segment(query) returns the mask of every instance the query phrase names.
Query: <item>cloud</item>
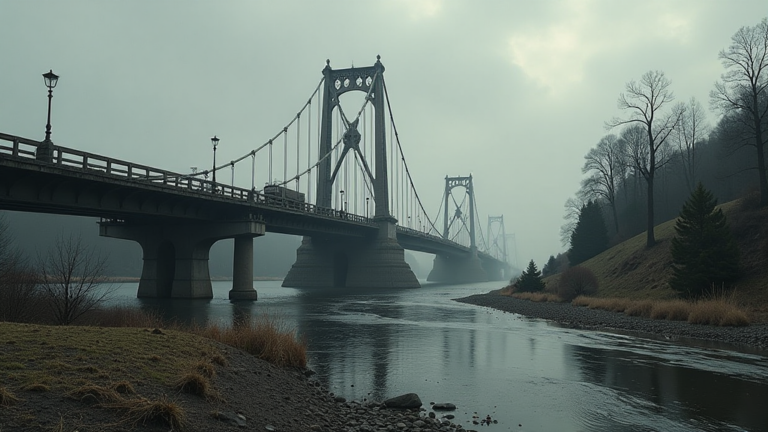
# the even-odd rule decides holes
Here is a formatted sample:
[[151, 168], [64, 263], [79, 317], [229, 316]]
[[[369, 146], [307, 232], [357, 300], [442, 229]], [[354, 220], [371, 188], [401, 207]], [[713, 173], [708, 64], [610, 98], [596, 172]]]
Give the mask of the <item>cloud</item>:
[[401, 0], [398, 2], [407, 12], [408, 17], [412, 20], [418, 21], [432, 18], [439, 14], [443, 7], [443, 0]]

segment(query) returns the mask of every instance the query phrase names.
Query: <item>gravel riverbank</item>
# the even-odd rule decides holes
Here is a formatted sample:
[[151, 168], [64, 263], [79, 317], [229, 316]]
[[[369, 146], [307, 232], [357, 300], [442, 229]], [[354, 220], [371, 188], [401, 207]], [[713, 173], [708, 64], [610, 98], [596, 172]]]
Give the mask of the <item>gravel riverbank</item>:
[[574, 306], [568, 303], [534, 302], [496, 294], [480, 294], [454, 300], [461, 302], [518, 314], [528, 317], [550, 320], [572, 328], [584, 329], [629, 331], [674, 340], [689, 338], [733, 344], [739, 347], [755, 348], [764, 350], [768, 348], [768, 323], [755, 324], [745, 327], [718, 327], [702, 325], [695, 325], [677, 321], [654, 320], [640, 317], [632, 317], [619, 313]]

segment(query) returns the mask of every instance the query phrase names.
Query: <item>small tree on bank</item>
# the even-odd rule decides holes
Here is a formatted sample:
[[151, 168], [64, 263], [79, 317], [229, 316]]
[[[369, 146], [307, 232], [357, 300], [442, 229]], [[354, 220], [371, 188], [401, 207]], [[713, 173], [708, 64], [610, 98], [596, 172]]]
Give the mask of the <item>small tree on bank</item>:
[[546, 284], [542, 281], [541, 274], [533, 260], [531, 260], [526, 270], [523, 272], [514, 285], [516, 292], [539, 292], [543, 290]]
[[108, 296], [111, 292], [98, 285], [102, 282], [107, 259], [83, 245], [81, 239], [72, 237], [64, 238], [60, 236], [47, 254], [38, 258], [38, 264], [40, 273], [40, 287], [47, 302], [50, 306], [54, 321], [61, 325], [68, 325], [84, 314], [98, 307]]
[[725, 217], [720, 209], [715, 209], [717, 202], [712, 193], [707, 191], [700, 182], [683, 207], [675, 227], [676, 235], [671, 244], [671, 251], [673, 259], [673, 275], [670, 280], [670, 286], [683, 296], [690, 297], [698, 297], [714, 288], [727, 287], [739, 277], [739, 251], [731, 233]]

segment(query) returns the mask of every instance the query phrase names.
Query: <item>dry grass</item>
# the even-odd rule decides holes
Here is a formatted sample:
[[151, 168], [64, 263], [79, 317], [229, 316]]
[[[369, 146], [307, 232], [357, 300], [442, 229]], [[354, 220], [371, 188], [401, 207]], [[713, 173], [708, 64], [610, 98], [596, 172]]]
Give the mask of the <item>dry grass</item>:
[[658, 301], [654, 303], [649, 315], [650, 319], [662, 319], [676, 321], [687, 321], [692, 308], [692, 303], [682, 300], [671, 300], [669, 301]]
[[50, 386], [42, 383], [34, 383], [26, 385], [21, 389], [25, 391], [40, 392], [46, 392], [50, 391]]
[[109, 404], [123, 401], [122, 395], [112, 388], [104, 387], [92, 384], [86, 384], [88, 385], [81, 386], [65, 394], [67, 397], [85, 402], [103, 404]]
[[690, 324], [704, 324], [720, 326], [744, 326], [749, 325], [750, 321], [746, 313], [733, 304], [726, 301], [714, 299], [702, 300], [697, 302], [693, 305], [687, 320]]
[[124, 380], [112, 384], [110, 388], [118, 393], [123, 394], [135, 394], [136, 392], [133, 386], [130, 382]]
[[261, 359], [281, 367], [292, 367], [305, 368], [307, 363], [306, 343], [298, 338], [295, 330], [287, 329], [279, 320], [268, 318], [261, 318], [254, 321], [241, 322], [231, 327], [227, 327], [216, 325], [210, 325], [204, 328], [197, 328], [190, 331], [203, 336], [245, 351]]
[[511, 294], [512, 297], [520, 299], [527, 300], [535, 302], [562, 302], [561, 298], [555, 294], [546, 292], [521, 292]]
[[78, 325], [85, 325], [105, 327], [122, 327], [145, 328], [154, 328], [163, 326], [163, 320], [160, 314], [130, 307], [120, 306], [115, 306], [94, 310], [83, 316]]
[[573, 300], [572, 305], [617, 312], [623, 312], [627, 315], [658, 319], [681, 321], [687, 321], [693, 324], [704, 324], [720, 326], [741, 326], [748, 325], [750, 321], [747, 313], [736, 304], [732, 296], [716, 296], [709, 299], [692, 302], [681, 300], [631, 300], [623, 298], [597, 298], [580, 296]]
[[205, 360], [201, 360], [192, 365], [192, 369], [197, 372], [203, 376], [207, 378], [213, 378], [215, 375], [215, 369], [213, 365], [209, 362]]
[[20, 400], [12, 392], [3, 386], [0, 385], [0, 406], [7, 407], [15, 404]]
[[576, 306], [585, 306], [591, 309], [598, 309], [616, 312], [623, 312], [631, 305], [632, 301], [624, 298], [599, 298], [580, 296], [572, 301], [572, 304]]
[[134, 425], [152, 423], [158, 423], [173, 430], [183, 430], [186, 426], [185, 413], [181, 406], [175, 402], [168, 400], [167, 396], [163, 396], [157, 400], [139, 399], [124, 400], [117, 402], [103, 405], [104, 407], [119, 410], [125, 412], [125, 421]]
[[208, 378], [196, 372], [189, 372], [180, 377], [175, 384], [174, 387], [178, 390], [184, 393], [191, 394], [207, 398], [210, 398], [215, 396], [211, 389], [211, 385]]

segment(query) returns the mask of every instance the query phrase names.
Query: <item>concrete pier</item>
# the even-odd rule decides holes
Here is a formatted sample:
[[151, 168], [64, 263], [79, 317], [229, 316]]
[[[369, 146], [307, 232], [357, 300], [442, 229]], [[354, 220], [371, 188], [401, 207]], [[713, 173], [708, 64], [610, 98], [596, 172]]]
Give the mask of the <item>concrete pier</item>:
[[466, 257], [436, 255], [433, 262], [433, 268], [427, 279], [429, 281], [460, 284], [458, 283], [484, 282], [489, 280], [488, 275], [483, 267], [481, 262], [476, 253], [470, 253]]
[[420, 284], [409, 266], [405, 261], [404, 250], [396, 240], [394, 223], [387, 219], [380, 222], [379, 234], [375, 238], [365, 239], [305, 237], [297, 251], [297, 259], [283, 282], [283, 287], [311, 288], [348, 287], [363, 289], [396, 288], [419, 288]]
[[213, 297], [208, 263], [210, 248], [216, 241], [227, 238], [235, 238], [235, 244], [233, 274], [233, 288], [230, 292], [230, 298], [255, 300], [258, 296], [252, 285], [253, 275], [253, 238], [264, 235], [265, 227], [263, 223], [249, 220], [223, 222], [179, 224], [169, 223], [147, 224], [131, 224], [119, 222], [100, 222], [100, 236], [137, 241], [141, 245], [143, 253], [143, 267], [137, 297], [144, 298], [198, 298], [209, 299]]

